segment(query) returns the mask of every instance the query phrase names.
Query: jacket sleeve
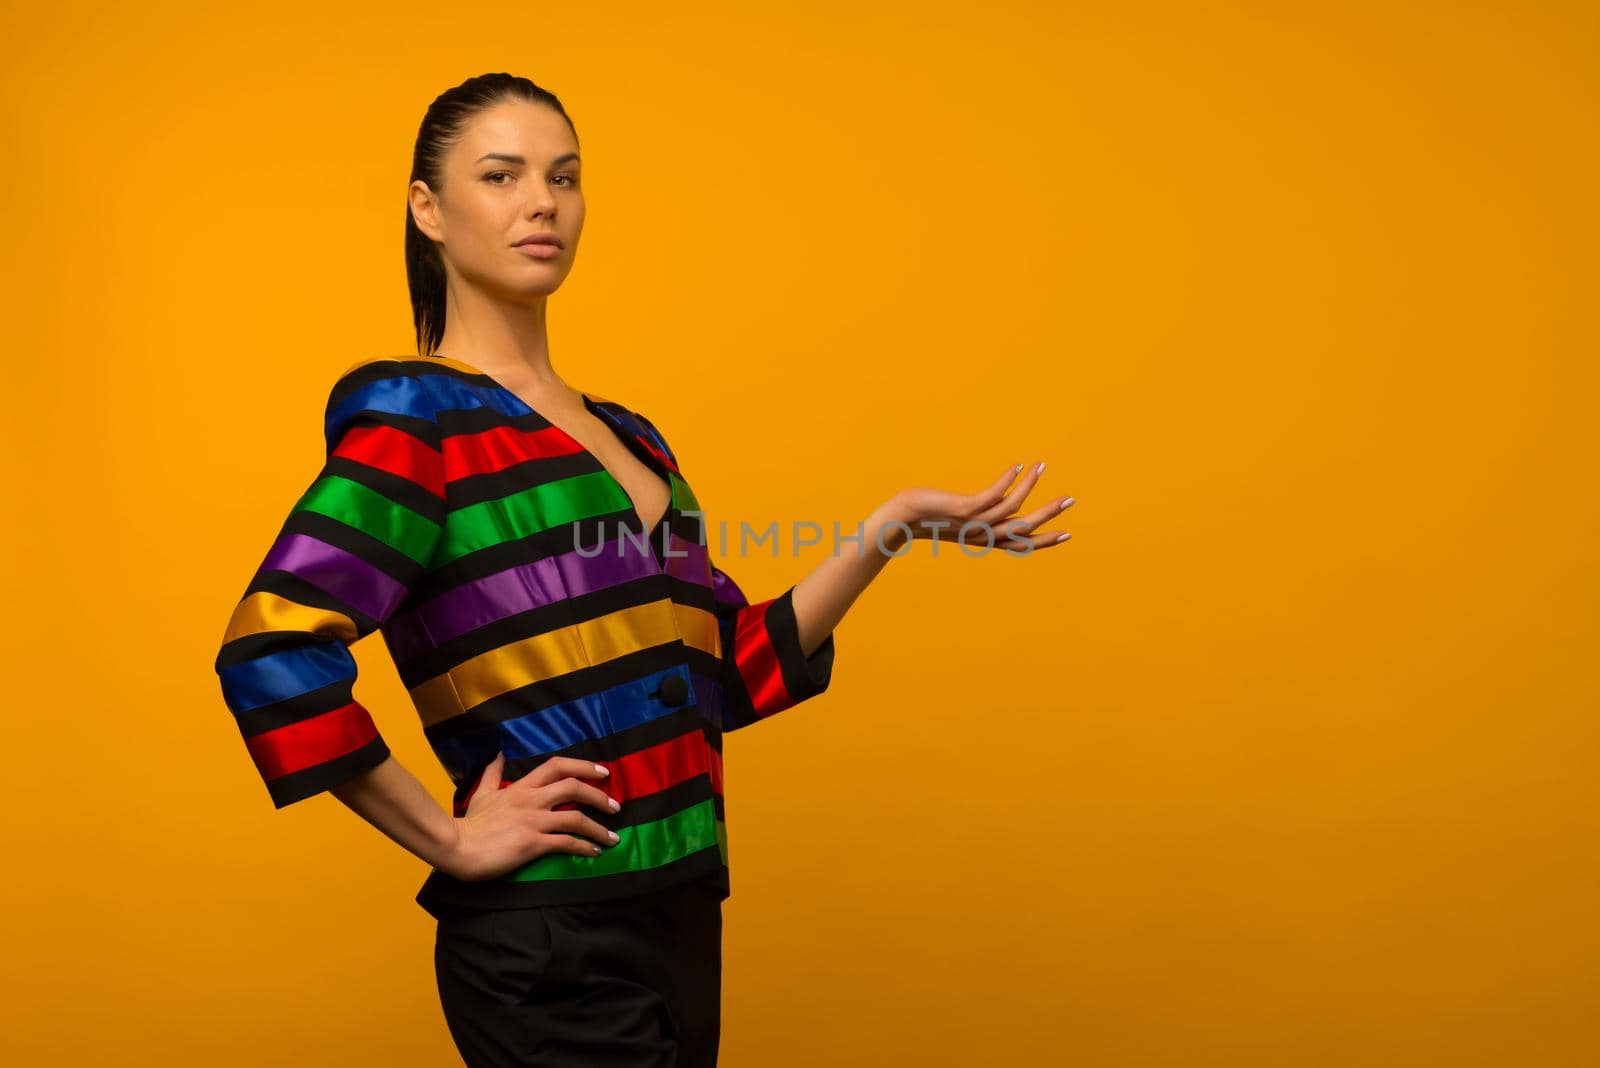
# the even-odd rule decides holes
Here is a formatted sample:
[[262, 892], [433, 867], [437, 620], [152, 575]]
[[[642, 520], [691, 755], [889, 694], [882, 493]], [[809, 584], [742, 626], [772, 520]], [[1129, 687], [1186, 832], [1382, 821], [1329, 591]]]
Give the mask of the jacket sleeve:
[[722, 652], [723, 732], [735, 730], [794, 706], [825, 691], [829, 686], [834, 658], [834, 636], [831, 632], [808, 658], [802, 650], [792, 600], [794, 585], [770, 600], [751, 605], [732, 578], [720, 568], [710, 566]]
[[[803, 652], [792, 601], [794, 585], [773, 598], [752, 605], [732, 577], [708, 561], [721, 653], [722, 731], [736, 730], [825, 692], [830, 683], [835, 651], [834, 635], [831, 631], [809, 657]], [[676, 457], [656, 426], [640, 413], [634, 413], [661, 452], [676, 466]]]
[[340, 784], [381, 764], [391, 754], [368, 711], [352, 694], [357, 671], [349, 646], [386, 622], [427, 569], [442, 532], [445, 515], [445, 480], [436, 415], [419, 380], [399, 372], [397, 361], [382, 359], [359, 362], [343, 373], [330, 389], [324, 417], [325, 461], [292, 509], [229, 619], [214, 665], [224, 698], [274, 806], [279, 809]]

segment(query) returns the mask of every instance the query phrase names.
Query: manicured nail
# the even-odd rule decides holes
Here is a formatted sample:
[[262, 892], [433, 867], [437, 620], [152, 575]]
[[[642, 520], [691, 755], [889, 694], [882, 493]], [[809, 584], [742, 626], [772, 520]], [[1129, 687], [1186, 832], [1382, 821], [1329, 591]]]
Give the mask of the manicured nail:
[[604, 775], [609, 775], [609, 770], [603, 766], [596, 763], [594, 766], [598, 772]]
[[610, 807], [614, 812], [620, 810], [620, 803], [614, 798], [610, 798], [608, 799]]
[[1045, 467], [1045, 462], [1040, 462], [1037, 467], [1036, 474], [1042, 474]]
[[613, 843], [619, 841], [619, 835], [613, 829], [612, 831], [608, 831], [610, 838]]
[[1071, 536], [1070, 532], [1063, 533], [1055, 539], [1055, 543], [1059, 543], [1069, 539]]
[[1070, 497], [1063, 500], [1060, 504], [1059, 508], [1062, 510], [1074, 503], [1075, 499]]
[[1023, 469], [1024, 465], [1019, 463], [1015, 465], [1014, 469], [1014, 473], [1020, 473]]

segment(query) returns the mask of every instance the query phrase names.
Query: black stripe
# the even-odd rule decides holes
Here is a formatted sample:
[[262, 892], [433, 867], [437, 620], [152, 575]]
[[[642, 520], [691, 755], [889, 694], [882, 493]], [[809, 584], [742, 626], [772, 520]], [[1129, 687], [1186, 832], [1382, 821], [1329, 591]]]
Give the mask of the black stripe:
[[420, 577], [414, 592], [416, 601], [420, 602], [512, 567], [530, 565], [547, 558], [582, 550], [592, 556], [596, 551], [616, 553], [620, 529], [638, 532], [637, 517], [629, 510], [557, 525], [516, 540], [503, 542], [477, 550], [450, 562], [438, 565]]
[[[376, 628], [378, 621], [347, 605], [339, 598], [308, 582], [295, 573], [271, 569], [257, 572], [240, 601], [257, 592], [266, 592], [315, 609], [348, 615], [360, 634]], [[229, 644], [239, 645], [268, 638], [267, 633], [242, 637]], [[302, 632], [290, 631], [291, 636]]]
[[510, 415], [486, 404], [468, 408], [448, 408], [438, 412], [442, 440], [454, 436], [461, 436], [499, 429], [510, 429], [523, 432], [535, 432], [552, 428], [552, 424], [535, 410], [517, 415]]
[[469, 731], [541, 711], [554, 705], [592, 697], [601, 691], [635, 681], [644, 676], [667, 670], [683, 662], [684, 645], [675, 640], [608, 660], [601, 664], [591, 665], [522, 686], [479, 703], [467, 711], [426, 727], [425, 735], [431, 739], [449, 737], [461, 731]]
[[722, 615], [723, 607], [716, 599], [714, 591], [709, 586], [673, 575], [667, 575], [666, 578], [672, 598], [682, 604], [702, 609], [714, 615]]
[[[259, 592], [266, 592], [320, 611], [347, 615], [356, 629], [357, 640], [377, 629], [378, 621], [344, 604], [339, 599], [308, 583], [291, 573], [271, 570], [259, 573], [252, 580], [246, 596]], [[331, 638], [322, 638], [301, 630], [270, 630], [243, 635], [223, 644], [213, 664], [217, 671], [269, 654], [305, 645], [308, 641], [335, 640]]]
[[719, 845], [714, 844], [658, 868], [588, 877], [517, 882], [506, 880], [457, 880], [433, 869], [414, 900], [433, 916], [451, 905], [473, 908], [523, 908], [549, 904], [580, 903], [633, 898], [704, 879], [713, 887], [729, 885]]
[[247, 710], [236, 715], [241, 735], [247, 738], [288, 725], [300, 722], [344, 706], [353, 702], [353, 675], [286, 699]]
[[[326, 455], [330, 457], [334, 448], [353, 428], [384, 428], [398, 430], [416, 438], [430, 448], [437, 450], [439, 436], [437, 426], [431, 419], [369, 409], [363, 409], [352, 414], [334, 429], [334, 440], [330, 442], [325, 441]], [[328, 410], [330, 414], [334, 410], [331, 406]]]
[[832, 631], [808, 659], [803, 655], [799, 642], [798, 629], [792, 601], [793, 589], [792, 585], [770, 604], [765, 614], [765, 623], [772, 645], [776, 651], [781, 675], [792, 702], [796, 703], [823, 692], [829, 684], [834, 656], [834, 647]]
[[415, 582], [425, 566], [381, 540], [342, 522], [314, 511], [299, 509], [292, 513], [284, 525], [283, 532], [305, 534], [347, 551], [376, 567], [403, 584]]
[[441, 526], [446, 518], [445, 501], [418, 484], [400, 475], [339, 456], [330, 456], [324, 466], [324, 474], [342, 477], [365, 486]]
[[599, 404], [586, 402], [586, 407], [602, 416], [601, 420], [643, 464], [665, 480], [669, 469], [640, 439], [639, 435], [644, 434], [644, 428], [638, 425], [629, 411], [613, 403]]
[[330, 413], [355, 393], [376, 382], [392, 379], [405, 379], [412, 376], [405, 365], [386, 359], [368, 363], [345, 372], [331, 385], [327, 398], [326, 409]]
[[678, 463], [676, 455], [664, 435], [650, 419], [641, 413], [633, 412], [634, 417], [652, 433], [656, 442], [673, 462], [676, 467]]
[[[578, 802], [578, 810], [607, 829], [619, 831], [627, 827], [651, 822], [671, 816], [704, 800], [710, 789], [709, 773], [702, 773], [648, 794], [631, 797], [624, 802], [622, 809], [615, 813], [585, 802]], [[452, 813], [461, 811], [459, 800], [467, 791], [462, 788], [453, 804]], [[603, 789], [604, 779], [583, 779], [585, 783]], [[507, 781], [515, 781], [508, 774]]]
[[647, 575], [636, 579], [581, 595], [569, 597], [479, 626], [396, 666], [402, 681], [411, 688], [483, 653], [622, 610], [666, 599], [668, 595], [663, 576]]
[[336, 758], [266, 782], [275, 808], [279, 809], [337, 785], [377, 766], [389, 757], [390, 751], [381, 736], [375, 736], [371, 742], [352, 752]]
[[589, 453], [574, 453], [559, 456], [530, 459], [499, 470], [454, 478], [450, 484], [451, 509], [460, 509], [486, 501], [500, 499], [566, 478], [603, 471], [603, 466]]

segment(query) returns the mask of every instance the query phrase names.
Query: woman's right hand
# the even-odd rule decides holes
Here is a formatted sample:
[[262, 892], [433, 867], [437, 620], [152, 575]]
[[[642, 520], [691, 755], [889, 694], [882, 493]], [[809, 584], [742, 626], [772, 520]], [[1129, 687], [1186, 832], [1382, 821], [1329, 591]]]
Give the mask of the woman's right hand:
[[616, 841], [614, 834], [579, 808], [555, 809], [566, 801], [614, 812], [621, 806], [603, 790], [582, 780], [604, 778], [610, 773], [591, 762], [568, 757], [551, 757], [514, 782], [500, 786], [505, 761], [503, 751], [487, 766], [474, 789], [464, 817], [456, 818], [457, 841], [440, 870], [453, 877], [470, 881], [494, 878], [517, 868], [542, 855], [560, 852], [594, 856]]

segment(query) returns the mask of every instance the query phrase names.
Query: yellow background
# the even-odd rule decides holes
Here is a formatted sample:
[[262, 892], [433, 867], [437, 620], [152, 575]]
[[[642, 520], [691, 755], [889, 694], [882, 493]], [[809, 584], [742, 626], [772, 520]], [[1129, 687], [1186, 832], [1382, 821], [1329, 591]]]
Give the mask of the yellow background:
[[[574, 274], [551, 303], [557, 370], [658, 420], [712, 517], [854, 522], [906, 484], [974, 490], [1011, 462], [1049, 461], [1037, 498], [1072, 493], [1067, 545], [1030, 559], [917, 550], [889, 567], [841, 624], [832, 691], [727, 744], [733, 895], [727, 903], [723, 1065], [1588, 1065], [1600, 1063], [1595, 628], [1596, 9], [1583, 4], [1185, 4], [429, 5], [391, 1], [359, 5], [9, 5], [3, 16], [8, 359], [6, 863], [3, 1060], [56, 1065], [457, 1064], [432, 985], [432, 922], [411, 900], [426, 868], [326, 795], [274, 813], [221, 698], [211, 663], [232, 605], [321, 457], [321, 403], [339, 370], [411, 344], [400, 238], [412, 138], [432, 96], [476, 73], [508, 69], [555, 90], [579, 126], [590, 215]], [[364, 697], [397, 754], [442, 799], [449, 795], [379, 638], [358, 645]], [[725, 560], [752, 595], [774, 594], [821, 558]]]

